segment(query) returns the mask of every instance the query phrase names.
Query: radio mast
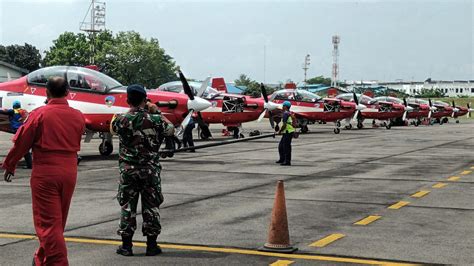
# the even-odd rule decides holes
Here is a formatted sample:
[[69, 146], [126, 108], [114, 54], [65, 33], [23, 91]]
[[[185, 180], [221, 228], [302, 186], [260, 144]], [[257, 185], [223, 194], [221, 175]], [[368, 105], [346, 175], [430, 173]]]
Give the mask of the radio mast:
[[338, 35], [334, 35], [332, 38], [333, 48], [333, 59], [332, 74], [331, 87], [336, 87], [337, 85], [337, 81], [339, 70], [338, 61], [339, 51], [338, 46], [340, 42], [340, 38]]
[[310, 56], [308, 53], [305, 57], [305, 60], [302, 68], [304, 71], [304, 81], [306, 85], [307, 77], [307, 70], [309, 69], [310, 61]]
[[91, 51], [90, 64], [94, 64], [95, 46], [95, 37], [96, 33], [105, 30], [106, 5], [106, 3], [101, 1], [91, 0], [91, 4], [90, 4], [87, 12], [83, 20], [80, 24], [80, 30], [88, 33], [90, 40], [90, 49]]

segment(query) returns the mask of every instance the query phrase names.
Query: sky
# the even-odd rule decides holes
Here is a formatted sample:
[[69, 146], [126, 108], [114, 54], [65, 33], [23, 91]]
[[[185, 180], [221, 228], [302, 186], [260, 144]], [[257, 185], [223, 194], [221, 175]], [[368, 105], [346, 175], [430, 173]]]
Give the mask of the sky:
[[[304, 80], [303, 63], [307, 53], [311, 58], [307, 77], [322, 75], [330, 77], [332, 65], [332, 35], [340, 35], [339, 56], [339, 80], [347, 80], [422, 81], [430, 77], [436, 80], [474, 80], [474, 5], [473, 0], [445, 0], [441, 1], [411, 0], [384, 1], [368, 0], [353, 1], [347, 0], [304, 1], [300, 0], [246, 1], [229, 0], [211, 1], [139, 1], [105, 0], [107, 5], [106, 16], [106, 28], [115, 32], [133, 30], [148, 38], [157, 38], [162, 46], [174, 59], [188, 77], [203, 79], [209, 75], [223, 77], [228, 81], [233, 81], [242, 73], [258, 81], [270, 83], [284, 82], [290, 79], [297, 82]], [[0, 0], [0, 45], [31, 43], [42, 51], [49, 49], [53, 41], [64, 31], [79, 32], [79, 23], [84, 19], [90, 0]]]

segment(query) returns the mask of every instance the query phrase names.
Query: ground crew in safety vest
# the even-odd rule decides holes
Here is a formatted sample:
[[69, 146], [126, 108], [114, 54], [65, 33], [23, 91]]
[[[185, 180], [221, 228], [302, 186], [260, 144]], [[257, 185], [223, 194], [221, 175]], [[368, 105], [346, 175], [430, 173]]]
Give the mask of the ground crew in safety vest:
[[[17, 130], [21, 127], [26, 119], [27, 119], [28, 113], [26, 110], [21, 108], [21, 102], [17, 100], [16, 99], [13, 103], [12, 109], [6, 109], [0, 110], [0, 114], [7, 115], [9, 116], [10, 126], [11, 133], [16, 134]], [[24, 156], [25, 161], [26, 165], [24, 168], [27, 169], [31, 169], [32, 167], [32, 157], [30, 152], [28, 151]]]
[[293, 120], [294, 118], [289, 110], [290, 110], [291, 104], [288, 100], [283, 103], [283, 109], [282, 120], [283, 124], [278, 133], [282, 135], [279, 145], [278, 149], [279, 153], [279, 160], [275, 162], [285, 166], [291, 166], [291, 143], [294, 135], [295, 129], [293, 125]]
[[161, 231], [159, 208], [163, 201], [160, 176], [161, 168], [159, 161], [159, 148], [165, 136], [172, 136], [174, 132], [174, 126], [161, 115], [156, 106], [146, 101], [146, 91], [142, 85], [130, 85], [127, 89], [127, 101], [131, 108], [126, 114], [116, 115], [111, 124], [111, 132], [118, 134], [120, 143], [119, 160], [120, 178], [117, 198], [121, 208], [119, 228], [117, 232], [122, 237], [122, 245], [117, 248], [117, 253], [124, 256], [133, 256], [132, 245], [132, 239], [137, 226], [136, 218], [138, 201], [141, 195], [143, 224], [142, 229], [143, 235], [147, 237], [146, 256], [152, 256], [160, 254], [161, 250], [156, 241]]
[[85, 129], [85, 120], [81, 112], [70, 107], [65, 97], [69, 94], [69, 87], [67, 81], [62, 77], [51, 77], [46, 84], [48, 104], [32, 111], [25, 122], [18, 130], [13, 140], [15, 144], [6, 157], [2, 166], [5, 170], [4, 176], [5, 182], [10, 182], [15, 170], [16, 162], [32, 148], [34, 161], [30, 182], [32, 197], [33, 219], [36, 232], [40, 245], [34, 256], [33, 265], [68, 265], [67, 250], [63, 234], [65, 228], [72, 196], [74, 191], [77, 177], [77, 153], [80, 149], [81, 139]]

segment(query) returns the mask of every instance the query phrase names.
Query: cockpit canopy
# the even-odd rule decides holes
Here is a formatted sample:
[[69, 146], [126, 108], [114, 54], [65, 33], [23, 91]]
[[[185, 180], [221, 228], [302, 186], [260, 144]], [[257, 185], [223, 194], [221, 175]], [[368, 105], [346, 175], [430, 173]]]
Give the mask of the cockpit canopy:
[[[366, 105], [374, 104], [378, 101], [377, 100], [365, 95], [360, 94], [356, 94], [358, 99], [360, 103]], [[349, 101], [354, 102], [353, 95], [353, 93], [343, 93], [345, 94], [340, 94], [335, 97], [337, 98], [345, 101]]]
[[399, 104], [404, 104], [403, 100], [400, 99], [395, 97], [386, 96], [380, 96], [382, 97], [377, 97], [374, 99], [378, 101], [382, 101], [389, 102]]
[[114, 79], [100, 72], [86, 68], [71, 66], [53, 66], [40, 69], [32, 72], [27, 75], [28, 83], [34, 85], [45, 86], [49, 78], [55, 76], [65, 77], [68, 82], [71, 89], [76, 90], [87, 91], [101, 93], [108, 93], [110, 90], [124, 87], [123, 85]]
[[[160, 91], [165, 91], [179, 93], [183, 93], [183, 87], [181, 81], [172, 81], [174, 82], [169, 82], [161, 85], [156, 89]], [[219, 91], [218, 91], [213, 88], [208, 86], [204, 92], [202, 96], [204, 98], [209, 98], [214, 96], [215, 95], [219, 94]], [[197, 92], [200, 88], [202, 84], [203, 83], [191, 81], [188, 83], [192, 89], [193, 95], [197, 96]]]
[[271, 101], [276, 100], [287, 100], [291, 101], [308, 102], [317, 102], [323, 99], [319, 96], [315, 94], [305, 90], [303, 90], [283, 89], [285, 90], [280, 90], [273, 93], [270, 99]]

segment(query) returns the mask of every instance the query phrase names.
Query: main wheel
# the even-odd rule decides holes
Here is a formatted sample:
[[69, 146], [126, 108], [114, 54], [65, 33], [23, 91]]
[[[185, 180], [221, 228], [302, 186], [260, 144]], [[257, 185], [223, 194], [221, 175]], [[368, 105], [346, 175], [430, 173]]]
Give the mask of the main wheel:
[[336, 123], [336, 127], [339, 127], [337, 128], [341, 127], [341, 125], [340, 121], [337, 121]]
[[301, 128], [301, 133], [306, 133], [310, 130], [309, 129], [307, 125], [303, 126]]
[[459, 122], [459, 120], [456, 120], [457, 125]]
[[449, 120], [446, 116], [443, 120], [444, 123], [448, 123], [449, 121]]
[[349, 124], [345, 126], [345, 129], [349, 130], [352, 129], [352, 125], [350, 124]]
[[386, 127], [385, 125], [386, 129], [391, 129], [391, 123], [386, 123]]
[[103, 141], [99, 146], [99, 153], [104, 156], [106, 156], [110, 155], [113, 151], [113, 147], [112, 143], [108, 141]]
[[206, 140], [210, 137], [202, 131], [201, 130], [200, 137], [202, 140]]
[[340, 128], [334, 128], [334, 132], [335, 134], [339, 134], [340, 132]]
[[363, 123], [362, 122], [358, 122], [357, 124], [357, 128], [360, 129], [364, 128], [363, 127]]

